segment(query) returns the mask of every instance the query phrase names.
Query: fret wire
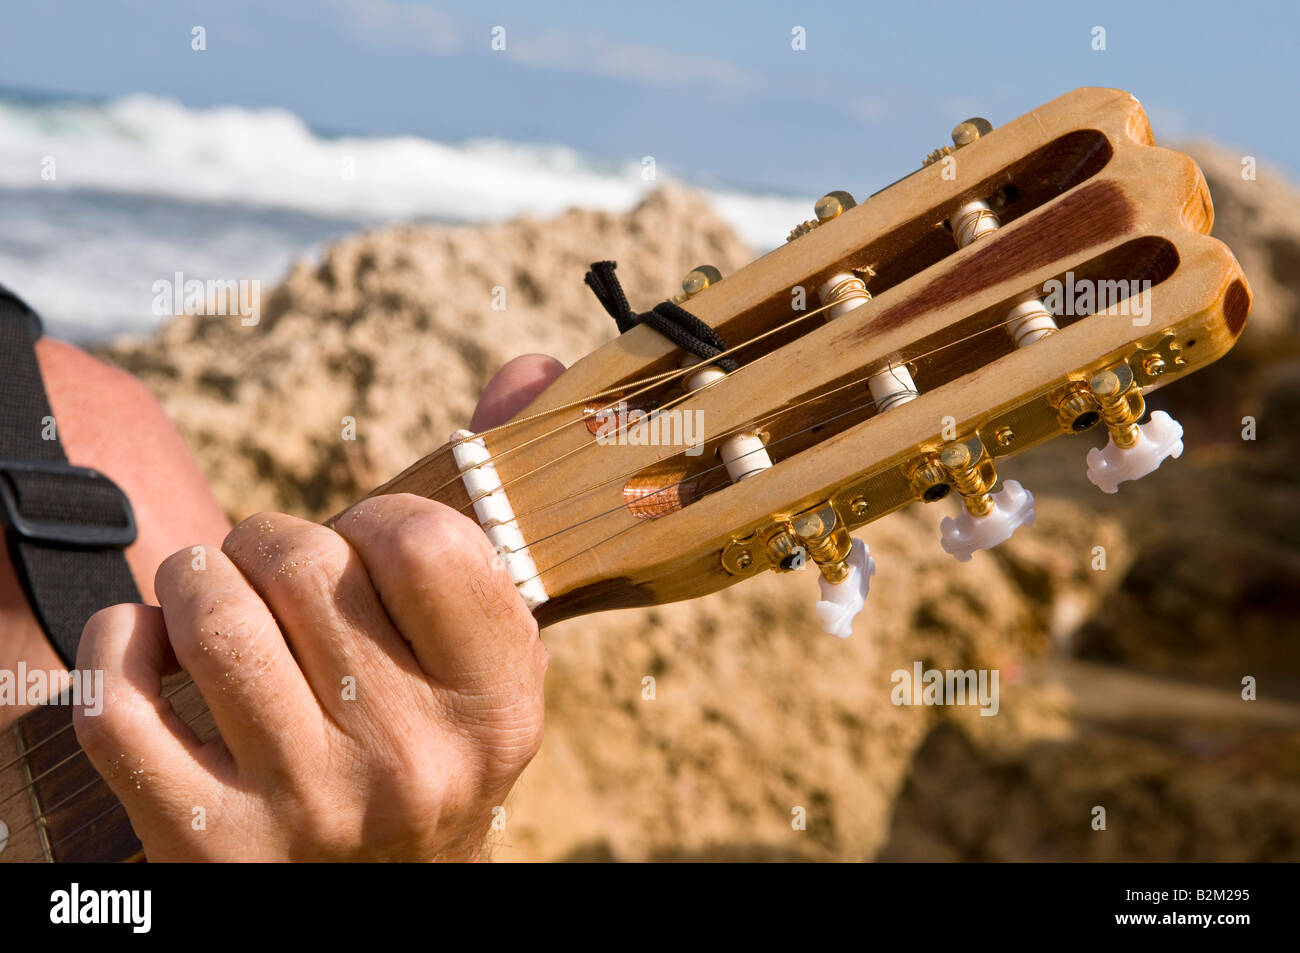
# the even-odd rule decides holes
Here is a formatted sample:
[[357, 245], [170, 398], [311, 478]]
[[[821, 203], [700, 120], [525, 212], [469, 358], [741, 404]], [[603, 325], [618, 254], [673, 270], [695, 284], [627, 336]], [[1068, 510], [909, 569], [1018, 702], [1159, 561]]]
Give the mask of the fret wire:
[[23, 793], [31, 788], [33, 784], [49, 774], [81, 753], [83, 753], [83, 749], [79, 747], [56, 764], [48, 768], [40, 774], [32, 777], [30, 780], [26, 781], [22, 787], [16, 789], [9, 794], [0, 799], [0, 806], [13, 797]]
[[[48, 845], [51, 852], [57, 846], [87, 827], [92, 825], [109, 814], [125, 806], [114, 796], [114, 804], [93, 818]], [[24, 862], [26, 863], [40, 862], [44, 860], [44, 851], [43, 853]]]
[[94, 778], [55, 804], [47, 808], [43, 808], [40, 813], [24, 824], [13, 830], [10, 836], [32, 827], [41, 822], [49, 822], [49, 813], [57, 810], [97, 783], [108, 784], [97, 772]]
[[[44, 809], [27, 822], [10, 832], [11, 837], [48, 819], [48, 813], [58, 809], [90, 787], [97, 781], [104, 781], [96, 769], [96, 778], [56, 804]], [[40, 775], [24, 781], [21, 787], [7, 796], [4, 800], [21, 792], [33, 790], [36, 782], [50, 774], [58, 768], [72, 761], [79, 755], [87, 757], [85, 750], [78, 745], [77, 749], [57, 764], [47, 769]], [[42, 741], [6, 766], [21, 765], [25, 758], [33, 751], [69, 730], [73, 726], [69, 725], [46, 737]], [[168, 700], [181, 691], [193, 684], [192, 680], [183, 682], [161, 698]], [[192, 723], [186, 723], [188, 727], [192, 727]]]

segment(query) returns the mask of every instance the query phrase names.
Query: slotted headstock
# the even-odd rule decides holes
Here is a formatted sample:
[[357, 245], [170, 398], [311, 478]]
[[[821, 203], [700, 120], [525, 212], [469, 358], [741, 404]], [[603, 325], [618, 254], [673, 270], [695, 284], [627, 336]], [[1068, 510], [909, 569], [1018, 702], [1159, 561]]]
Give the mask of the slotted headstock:
[[[420, 492], [471, 513], [480, 462], [488, 457], [545, 596], [534, 611], [543, 624], [580, 613], [694, 598], [769, 569], [791, 568], [808, 556], [832, 583], [843, 567], [845, 533], [911, 503], [959, 497], [976, 520], [988, 512], [998, 460], [1051, 438], [1096, 427], [1122, 447], [1137, 438], [1143, 393], [1204, 366], [1231, 349], [1248, 315], [1252, 295], [1231, 251], [1208, 234], [1214, 217], [1206, 183], [1190, 157], [1154, 146], [1141, 104], [1122, 91], [1085, 87], [996, 129], [966, 122], [926, 166], [855, 205], [842, 193], [818, 206], [819, 220], [798, 227], [789, 243], [722, 279], [695, 273], [683, 306], [719, 332], [739, 368], [694, 391], [683, 351], [651, 327], [636, 326], [575, 364], [510, 423], [481, 435], [480, 456], [471, 461], [445, 447], [374, 492]], [[758, 434], [773, 465], [734, 482], [723, 462], [728, 439]], [[1057, 331], [1025, 334], [1043, 325], [1012, 320], [1034, 312], [1033, 300], [1048, 303]], [[629, 426], [600, 413], [618, 406], [662, 414]], [[869, 291], [824, 303], [820, 294], [857, 289], [855, 278]], [[904, 384], [879, 391], [882, 373]]]

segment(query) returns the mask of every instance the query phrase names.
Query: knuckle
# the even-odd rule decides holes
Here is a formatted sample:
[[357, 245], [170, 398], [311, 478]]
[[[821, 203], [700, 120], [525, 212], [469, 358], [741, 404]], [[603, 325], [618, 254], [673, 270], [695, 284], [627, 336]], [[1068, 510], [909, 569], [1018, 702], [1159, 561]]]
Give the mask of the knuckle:
[[232, 528], [223, 541], [222, 548], [225, 552], [230, 553], [244, 549], [250, 542], [254, 542], [264, 534], [268, 526], [274, 526], [274, 522], [280, 515], [266, 511], [261, 511], [246, 518]]
[[[162, 561], [155, 572], [154, 587], [156, 593], [174, 593], [182, 590], [191, 583], [198, 565], [207, 565], [217, 551], [211, 546], [198, 544], [176, 551]], [[198, 561], [201, 551], [202, 561]]]
[[72, 720], [75, 735], [82, 749], [92, 756], [103, 750], [112, 743], [114, 735], [111, 726], [113, 716], [109, 711], [96, 716], [89, 716], [81, 707], [73, 709]]
[[74, 733], [81, 748], [91, 757], [98, 767], [107, 753], [122, 747], [125, 730], [129, 724], [129, 712], [122, 711], [121, 706], [106, 706], [97, 714], [88, 713], [84, 706], [73, 706], [72, 719]]
[[425, 566], [432, 562], [459, 562], [467, 557], [481, 556], [487, 548], [486, 537], [474, 522], [449, 507], [423, 500], [425, 504], [407, 509], [402, 519], [391, 525], [384, 537], [386, 546], [391, 548], [393, 557], [405, 566]]
[[77, 664], [79, 668], [95, 668], [100, 667], [97, 662], [106, 652], [113, 639], [128, 632], [133, 618], [133, 611], [129, 605], [114, 605], [99, 610], [88, 619], [84, 626], [77, 654]]

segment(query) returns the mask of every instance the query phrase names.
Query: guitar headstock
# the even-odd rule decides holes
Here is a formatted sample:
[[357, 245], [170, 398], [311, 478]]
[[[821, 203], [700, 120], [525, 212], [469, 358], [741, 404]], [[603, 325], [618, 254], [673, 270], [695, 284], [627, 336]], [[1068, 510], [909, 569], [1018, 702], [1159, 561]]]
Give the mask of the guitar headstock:
[[850, 551], [848, 532], [911, 503], [939, 501], [959, 515], [944, 527], [944, 548], [963, 559], [1032, 520], [1032, 499], [1013, 483], [995, 494], [998, 461], [1058, 435], [1091, 432], [1085, 441], [1109, 444], [1090, 458], [1089, 477], [1108, 491], [1182, 451], [1177, 425], [1161, 414], [1145, 425], [1142, 394], [1205, 366], [1232, 348], [1250, 310], [1251, 294], [1232, 252], [1208, 234], [1214, 217], [1206, 183], [1190, 157], [1155, 146], [1140, 103], [1122, 91], [1085, 87], [998, 128], [970, 120], [922, 168], [856, 204], [847, 193], [831, 193], [816, 205], [817, 220], [798, 226], [788, 243], [726, 277], [702, 268], [688, 275], [678, 302], [718, 332], [739, 367], [730, 373], [684, 364], [685, 352], [648, 325], [635, 326], [571, 367], [513, 421], [426, 459], [376, 492], [419, 491], [478, 513], [544, 623], [592, 611], [694, 598], [770, 569], [790, 569], [808, 560], [821, 568], [823, 597], [865, 581], [869, 566]]

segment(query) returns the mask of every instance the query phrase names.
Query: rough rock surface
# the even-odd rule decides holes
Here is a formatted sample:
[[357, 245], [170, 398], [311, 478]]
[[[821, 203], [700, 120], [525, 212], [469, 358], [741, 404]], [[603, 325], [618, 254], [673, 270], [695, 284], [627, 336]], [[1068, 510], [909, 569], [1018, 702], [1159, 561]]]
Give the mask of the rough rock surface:
[[[547, 742], [513, 796], [495, 854], [510, 859], [1210, 858], [1298, 858], [1300, 830], [1300, 669], [1293, 616], [1300, 549], [1289, 425], [1300, 406], [1300, 365], [1295, 364], [1300, 199], [1282, 183], [1240, 181], [1235, 156], [1198, 150], [1216, 198], [1220, 226], [1255, 284], [1257, 308], [1233, 364], [1171, 387], [1163, 404], [1195, 419], [1187, 453], [1136, 492], [1103, 499], [1083, 478], [1083, 444], [1058, 440], [1007, 470], [1039, 494], [1039, 522], [994, 553], [957, 565], [937, 547], [938, 507], [912, 507], [864, 530], [880, 565], [867, 611], [845, 643], [821, 634], [811, 613], [816, 589], [810, 574], [775, 575], [692, 603], [573, 619], [544, 633], [551, 652]], [[178, 318], [151, 340], [117, 342], [105, 354], [153, 386], [191, 443], [233, 518], [270, 508], [323, 518], [419, 457], [468, 420], [477, 394], [498, 365], [521, 352], [545, 351], [570, 364], [615, 333], [580, 278], [591, 260], [614, 258], [634, 306], [661, 300], [691, 266], [709, 261], [729, 273], [753, 256], [697, 195], [666, 187], [627, 215], [572, 211], [549, 223], [525, 219], [488, 227], [400, 227], [355, 236], [328, 248], [321, 264], [299, 263], [271, 297], [257, 328], [218, 318]], [[1001, 712], [892, 705], [890, 673], [920, 660], [926, 668], [996, 667], [1001, 672]], [[1237, 695], [1243, 674], [1256, 674], [1271, 707], [1261, 716]], [[1110, 810], [1110, 839], [1089, 829], [1094, 805]], [[1241, 414], [1259, 414], [1260, 440], [1239, 440]], [[340, 440], [343, 417], [355, 418], [357, 441]], [[1092, 569], [1093, 547], [1106, 547], [1106, 570]], [[493, 310], [494, 288], [505, 288], [505, 309]]]

